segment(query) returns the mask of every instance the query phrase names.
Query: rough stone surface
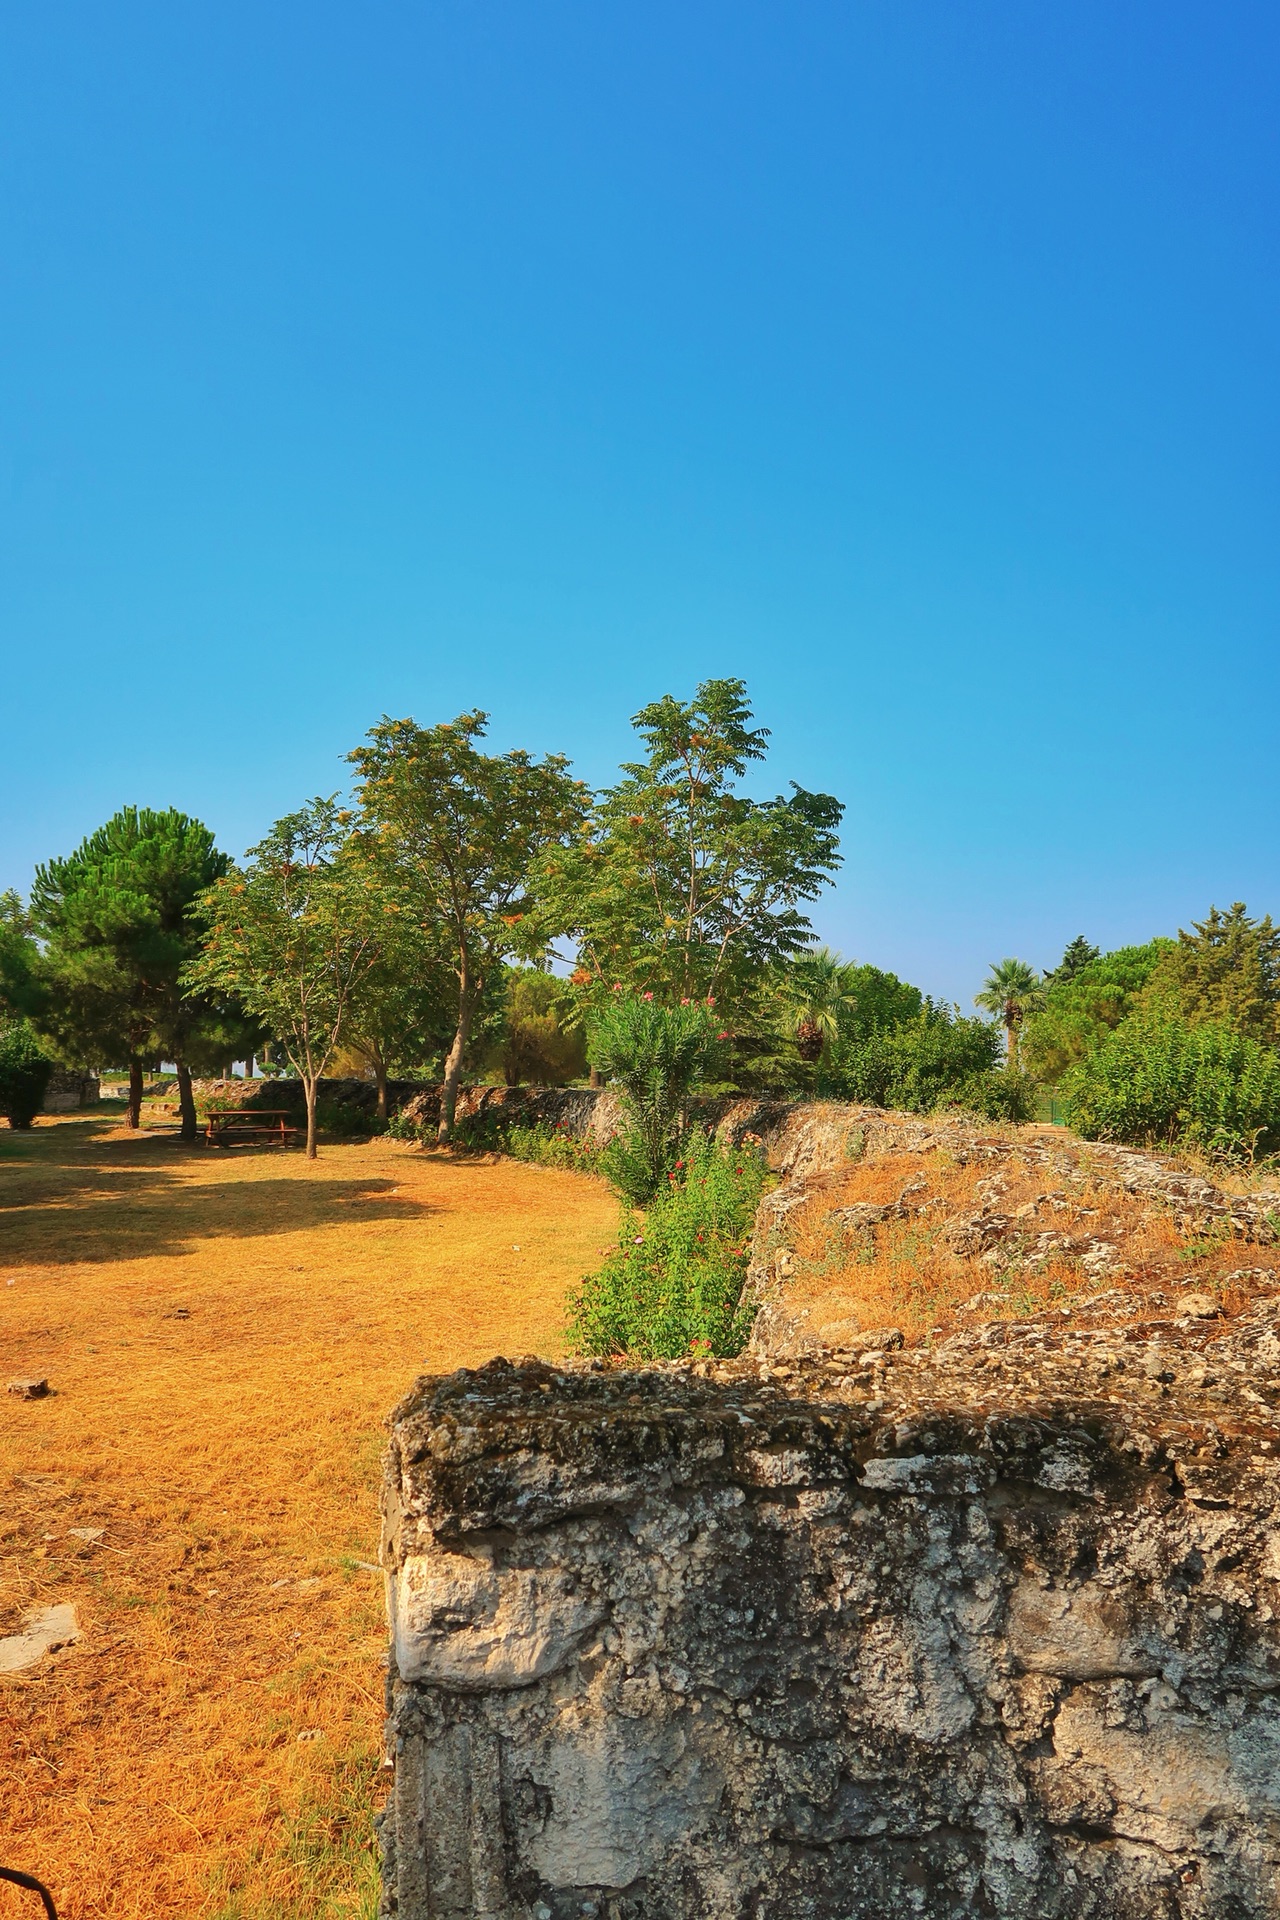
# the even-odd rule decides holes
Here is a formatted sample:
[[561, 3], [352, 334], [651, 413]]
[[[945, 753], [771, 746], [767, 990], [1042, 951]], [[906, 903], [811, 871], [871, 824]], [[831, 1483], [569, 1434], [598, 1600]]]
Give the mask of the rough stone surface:
[[0, 1639], [0, 1673], [16, 1673], [35, 1665], [47, 1654], [57, 1651], [79, 1639], [80, 1631], [74, 1606], [65, 1603], [31, 1610], [25, 1617], [23, 1631]]
[[928, 1351], [903, 1347], [886, 1328], [861, 1352], [783, 1365], [766, 1358], [633, 1373], [504, 1363], [419, 1383], [394, 1416], [385, 1490], [385, 1562], [394, 1603], [389, 1735], [397, 1776], [385, 1823], [385, 1912], [404, 1919], [859, 1920], [1002, 1914], [1012, 1920], [1248, 1920], [1280, 1912], [1280, 1320], [1271, 1300], [1232, 1321], [1186, 1316], [1103, 1331], [1049, 1316], [962, 1333]]
[[47, 1377], [14, 1377], [7, 1382], [6, 1391], [11, 1395], [29, 1400], [39, 1399], [47, 1396], [50, 1391]]

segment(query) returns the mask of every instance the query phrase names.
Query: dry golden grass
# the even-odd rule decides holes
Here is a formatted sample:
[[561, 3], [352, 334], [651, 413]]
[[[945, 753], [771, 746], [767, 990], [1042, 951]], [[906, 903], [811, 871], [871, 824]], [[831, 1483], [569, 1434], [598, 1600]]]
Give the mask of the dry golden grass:
[[[417, 1373], [479, 1363], [496, 1353], [559, 1352], [565, 1292], [614, 1232], [615, 1206], [601, 1184], [570, 1173], [421, 1154], [389, 1142], [323, 1148], [318, 1165], [279, 1151], [212, 1153], [71, 1119], [0, 1139], [0, 1375], [47, 1373], [57, 1395], [31, 1404], [0, 1395], [0, 1634], [14, 1631], [28, 1606], [73, 1601], [85, 1633], [77, 1646], [0, 1685], [0, 1860], [47, 1879], [67, 1920], [179, 1915], [234, 1920], [371, 1915], [375, 1905], [370, 1819], [385, 1793], [379, 1778], [383, 1627], [376, 1493], [385, 1414]], [[0, 1885], [0, 1916], [32, 1916], [35, 1897]], [[103, 1528], [100, 1542], [82, 1542], [70, 1528]]]
[[[788, 1306], [806, 1310], [813, 1332], [848, 1321], [864, 1329], [896, 1324], [911, 1341], [987, 1320], [1022, 1316], [1111, 1289], [1117, 1294], [1113, 1319], [1139, 1314], [1163, 1288], [1180, 1286], [1193, 1272], [1198, 1285], [1217, 1293], [1228, 1315], [1249, 1305], [1259, 1284], [1226, 1281], [1226, 1274], [1250, 1264], [1275, 1269], [1275, 1255], [1229, 1238], [1181, 1234], [1168, 1211], [1090, 1176], [1086, 1148], [1078, 1177], [1064, 1184], [1013, 1159], [993, 1164], [956, 1165], [943, 1153], [900, 1153], [856, 1165], [821, 1186], [788, 1229], [797, 1267], [787, 1287]], [[1005, 1272], [955, 1251], [945, 1238], [948, 1225], [992, 1200], [978, 1190], [995, 1176], [1005, 1187], [993, 1203], [1005, 1214], [1043, 1196], [1048, 1185], [1062, 1191], [1059, 1208], [1038, 1208], [1026, 1231], [1096, 1236], [1117, 1246], [1123, 1270], [1108, 1278], [1093, 1278], [1075, 1257], [1054, 1254], [1041, 1263], [1012, 1264]], [[926, 1183], [912, 1201], [931, 1203], [908, 1218], [887, 1220], [870, 1232], [851, 1233], [831, 1217], [835, 1210], [858, 1202], [893, 1203], [917, 1177]], [[988, 1296], [980, 1310], [961, 1316], [959, 1308], [980, 1293]]]

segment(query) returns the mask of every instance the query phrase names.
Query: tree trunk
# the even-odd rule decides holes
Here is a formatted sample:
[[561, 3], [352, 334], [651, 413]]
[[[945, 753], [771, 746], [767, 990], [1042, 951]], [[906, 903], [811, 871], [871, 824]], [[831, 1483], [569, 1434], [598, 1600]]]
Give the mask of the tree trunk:
[[388, 1079], [386, 1061], [380, 1050], [375, 1048], [372, 1055], [372, 1063], [377, 1089], [377, 1116], [385, 1122], [389, 1116]]
[[1018, 1029], [1016, 1019], [1010, 1018], [1006, 1021], [1007, 1044], [1007, 1067], [1011, 1070], [1016, 1070], [1018, 1057]]
[[129, 1086], [128, 1101], [125, 1122], [126, 1127], [136, 1130], [140, 1128], [140, 1113], [144, 1090], [143, 1081], [143, 1067], [140, 1058], [135, 1055], [129, 1055]]
[[193, 1094], [190, 1070], [182, 1061], [177, 1061], [176, 1066], [181, 1124], [180, 1137], [185, 1141], [194, 1143], [198, 1136], [197, 1116]]
[[441, 1096], [441, 1107], [437, 1138], [440, 1144], [446, 1144], [452, 1136], [463, 1055], [468, 1036], [472, 1008], [469, 997], [461, 1001], [458, 1025], [452, 1045], [446, 1058]]
[[589, 1070], [589, 1085], [591, 1089], [598, 1090], [602, 1088], [604, 1083], [599, 1068], [593, 1065]]
[[310, 1160], [314, 1160], [318, 1157], [317, 1138], [316, 1107], [318, 1080], [314, 1077], [308, 1077], [303, 1079], [306, 1104], [306, 1157]]

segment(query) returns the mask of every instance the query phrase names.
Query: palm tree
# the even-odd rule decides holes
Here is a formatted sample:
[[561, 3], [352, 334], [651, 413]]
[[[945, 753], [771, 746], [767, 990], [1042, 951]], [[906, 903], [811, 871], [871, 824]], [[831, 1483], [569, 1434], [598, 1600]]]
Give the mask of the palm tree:
[[793, 959], [784, 978], [781, 997], [794, 1023], [796, 1046], [801, 1059], [812, 1064], [820, 1059], [827, 1043], [836, 1036], [843, 1016], [853, 1011], [856, 1003], [856, 965], [844, 962], [839, 954], [825, 946]]
[[974, 1005], [1002, 1019], [1006, 1033], [1008, 1066], [1016, 1069], [1018, 1061], [1018, 1036], [1021, 1023], [1028, 1014], [1039, 1010], [1045, 1002], [1045, 984], [1034, 968], [1019, 959], [1007, 958], [993, 966], [981, 992], [975, 996]]

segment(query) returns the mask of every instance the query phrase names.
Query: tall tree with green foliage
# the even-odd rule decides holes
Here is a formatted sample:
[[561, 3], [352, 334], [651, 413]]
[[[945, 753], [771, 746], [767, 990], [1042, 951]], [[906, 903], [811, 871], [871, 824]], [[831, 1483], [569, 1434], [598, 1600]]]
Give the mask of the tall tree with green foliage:
[[[377, 860], [368, 869], [370, 884], [359, 900], [362, 912], [372, 917], [377, 953], [354, 993], [344, 1041], [372, 1070], [377, 1089], [377, 1114], [388, 1117], [388, 1079], [393, 1074], [437, 1068], [452, 1039], [454, 1028], [452, 1001], [453, 974], [441, 939], [430, 940], [416, 919], [401, 909], [395, 895], [393, 875]], [[363, 839], [357, 843], [366, 860], [376, 852], [371, 843]]]
[[17, 892], [11, 889], [0, 893], [0, 1019], [30, 1016], [38, 1010], [44, 998], [40, 977], [40, 953], [32, 932], [30, 916]]
[[584, 1028], [574, 1017], [577, 1011], [574, 992], [567, 982], [539, 966], [508, 968], [500, 1058], [506, 1084], [564, 1085], [587, 1071]]
[[1101, 950], [1086, 939], [1085, 935], [1078, 935], [1066, 945], [1062, 959], [1056, 969], [1046, 971], [1044, 976], [1046, 987], [1064, 986], [1101, 957]]
[[197, 899], [227, 871], [229, 862], [204, 824], [172, 808], [160, 812], [128, 806], [117, 813], [67, 857], [38, 868], [31, 896], [32, 923], [44, 939], [48, 1003], [40, 1021], [66, 1057], [96, 1064], [105, 1057], [125, 1060], [131, 1073], [127, 1124], [138, 1126], [144, 1060], [161, 1056], [175, 1060], [184, 1138], [196, 1137], [196, 1116], [191, 1084], [191, 1063], [199, 1065], [211, 1039], [218, 1052], [234, 1042], [240, 1010], [211, 1000], [190, 1003], [180, 985], [183, 971], [199, 949], [199, 928], [192, 911]]
[[983, 988], [973, 1001], [975, 1005], [997, 1017], [1005, 1028], [1008, 1066], [1016, 1071], [1018, 1067], [1018, 1045], [1019, 1031], [1026, 1017], [1044, 1007], [1045, 989], [1041, 976], [1027, 963], [1014, 958], [1006, 958], [993, 966]]
[[1162, 957], [1174, 943], [1160, 936], [1146, 945], [1121, 948], [1098, 956], [1064, 976], [1061, 967], [1046, 979], [1044, 1007], [1028, 1016], [1019, 1032], [1019, 1052], [1023, 1066], [1041, 1081], [1056, 1083], [1063, 1073], [1103, 1041], [1139, 1006]]
[[384, 720], [349, 757], [358, 769], [362, 833], [390, 874], [397, 906], [416, 921], [430, 945], [446, 949], [456, 984], [454, 1036], [445, 1062], [439, 1134], [442, 1143], [451, 1137], [463, 1059], [484, 987], [509, 954], [533, 954], [546, 946], [547, 913], [528, 897], [529, 873], [551, 848], [565, 849], [581, 829], [588, 802], [586, 788], [569, 776], [566, 757], [552, 754], [539, 761], [523, 750], [490, 756], [476, 744], [486, 733], [487, 715], [474, 710], [451, 722], [422, 729], [412, 719]]
[[844, 809], [834, 798], [792, 785], [791, 795], [758, 802], [737, 790], [750, 765], [765, 758], [768, 730], [756, 727], [742, 679], [704, 681], [689, 703], [668, 695], [633, 716], [646, 750], [644, 759], [623, 765], [621, 782], [601, 795], [589, 830], [571, 848], [544, 861], [539, 884], [556, 920], [578, 940], [578, 981], [598, 994], [620, 983], [675, 1004], [729, 993], [768, 967], [805, 950], [812, 932], [800, 905], [817, 897], [839, 863], [837, 831]]
[[232, 869], [203, 895], [199, 911], [205, 934], [203, 952], [186, 970], [185, 985], [191, 995], [232, 994], [279, 1041], [303, 1086], [306, 1109], [306, 1150], [309, 1160], [317, 1156], [316, 1102], [318, 1083], [347, 1028], [361, 984], [380, 957], [381, 922], [370, 906], [370, 891], [378, 887], [365, 853], [349, 832], [349, 819], [332, 798], [320, 798], [277, 822], [265, 839], [249, 851], [244, 869]]
[[860, 969], [825, 945], [812, 951], [797, 955], [779, 971], [778, 999], [793, 1034], [797, 1052], [803, 1061], [812, 1064], [820, 1060], [843, 1027], [848, 1026], [856, 1018]]
[[1280, 932], [1268, 915], [1259, 921], [1250, 917], [1243, 902], [1235, 902], [1226, 913], [1213, 906], [1204, 922], [1192, 923], [1192, 932], [1180, 930], [1176, 944], [1171, 944], [1152, 973], [1146, 998], [1149, 1005], [1161, 1005], [1174, 1011], [1191, 1026], [1211, 1023], [1272, 1046], [1280, 1039]]

